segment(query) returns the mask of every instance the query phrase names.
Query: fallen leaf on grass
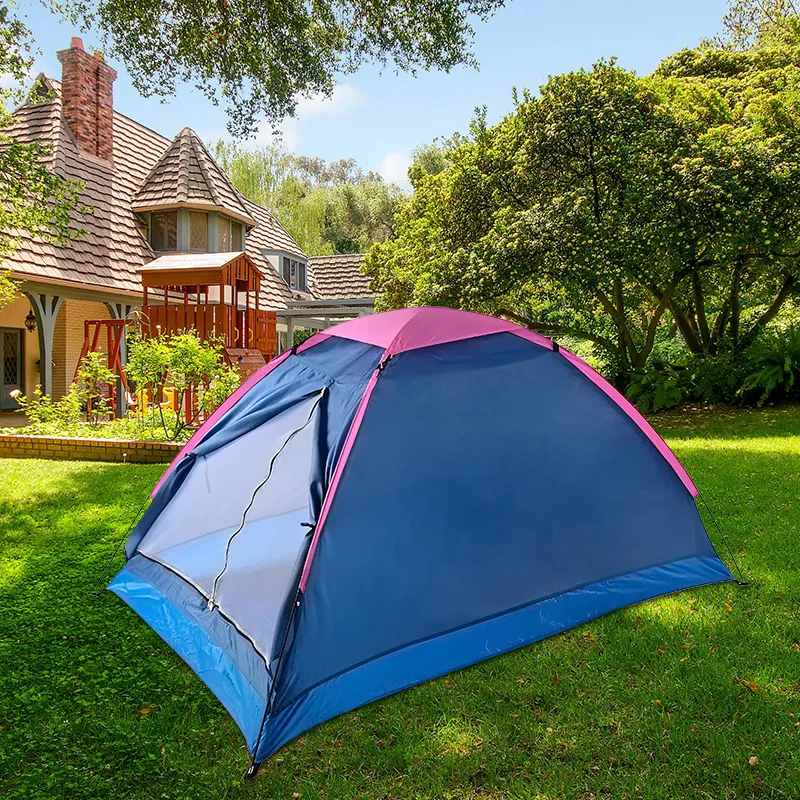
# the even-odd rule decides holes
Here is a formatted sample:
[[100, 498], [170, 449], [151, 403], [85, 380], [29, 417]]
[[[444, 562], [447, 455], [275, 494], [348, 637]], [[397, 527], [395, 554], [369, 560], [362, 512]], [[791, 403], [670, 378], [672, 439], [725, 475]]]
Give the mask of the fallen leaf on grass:
[[749, 762], [750, 766], [755, 766], [758, 762], [759, 760], [757, 756], [752, 756], [749, 758]]
[[139, 709], [137, 713], [142, 716], [143, 716], [147, 715], [151, 713], [151, 708], [149, 707], [144, 707]]
[[760, 688], [756, 683], [743, 679], [739, 682], [744, 686], [750, 691], [754, 693], [760, 691]]

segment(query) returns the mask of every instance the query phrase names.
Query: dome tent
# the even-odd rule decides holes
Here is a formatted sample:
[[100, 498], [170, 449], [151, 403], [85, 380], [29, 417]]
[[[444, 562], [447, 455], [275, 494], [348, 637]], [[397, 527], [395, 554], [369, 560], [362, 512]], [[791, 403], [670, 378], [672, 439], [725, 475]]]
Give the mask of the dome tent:
[[300, 733], [334, 716], [429, 679], [554, 634], [621, 607], [681, 589], [734, 579], [713, 549], [693, 500], [698, 493], [684, 468], [641, 415], [601, 377], [577, 357], [534, 332], [499, 319], [443, 308], [412, 308], [364, 317], [332, 327], [278, 357], [243, 384], [191, 439], [154, 490], [152, 502], [126, 544], [127, 563], [109, 586], [174, 648], [224, 704], [244, 734], [255, 766]]

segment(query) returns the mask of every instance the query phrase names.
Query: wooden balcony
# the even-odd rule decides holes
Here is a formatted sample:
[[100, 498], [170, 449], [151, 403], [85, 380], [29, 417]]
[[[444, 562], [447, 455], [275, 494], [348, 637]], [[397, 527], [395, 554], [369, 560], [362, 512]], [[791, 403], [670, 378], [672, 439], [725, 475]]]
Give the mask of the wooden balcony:
[[268, 359], [275, 355], [277, 343], [276, 330], [276, 315], [272, 312], [252, 308], [236, 309], [229, 305], [211, 303], [199, 305], [174, 303], [169, 305], [148, 305], [142, 307], [142, 326], [144, 335], [155, 335], [157, 331], [169, 334], [194, 329], [203, 340], [213, 337], [221, 338], [226, 348], [257, 349]]
[[162, 256], [138, 269], [143, 284], [142, 327], [144, 336], [155, 335], [157, 331], [169, 334], [192, 329], [204, 340], [213, 337], [220, 338], [226, 350], [256, 349], [268, 360], [277, 353], [276, 313], [258, 308], [261, 276], [247, 253], [235, 253], [181, 254]]

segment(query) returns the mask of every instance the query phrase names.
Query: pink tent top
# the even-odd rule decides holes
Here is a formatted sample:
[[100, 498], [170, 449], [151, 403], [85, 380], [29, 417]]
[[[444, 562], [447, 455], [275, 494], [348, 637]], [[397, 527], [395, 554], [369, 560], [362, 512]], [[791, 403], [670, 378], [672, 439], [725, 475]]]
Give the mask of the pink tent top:
[[[384, 357], [420, 348], [498, 333], [507, 332], [551, 350], [555, 349], [553, 342], [540, 334], [511, 322], [481, 314], [441, 307], [414, 307], [370, 315], [341, 323], [313, 336], [297, 348], [298, 353], [332, 337], [358, 341], [384, 348]], [[559, 352], [618, 405], [634, 422], [668, 462], [692, 496], [697, 496], [698, 491], [687, 472], [666, 444], [638, 410], [598, 373], [574, 354], [563, 349]], [[290, 356], [293, 350], [287, 350], [248, 379], [211, 416], [184, 447], [153, 490], [153, 495], [180, 460], [192, 451], [222, 416], [245, 394]], [[355, 426], [357, 432], [359, 416]]]
[[545, 337], [511, 322], [486, 315], [443, 307], [414, 307], [370, 315], [342, 323], [326, 330], [328, 335], [362, 342], [385, 348], [386, 355], [394, 355], [405, 351], [502, 332], [511, 333], [553, 350], [553, 343]]

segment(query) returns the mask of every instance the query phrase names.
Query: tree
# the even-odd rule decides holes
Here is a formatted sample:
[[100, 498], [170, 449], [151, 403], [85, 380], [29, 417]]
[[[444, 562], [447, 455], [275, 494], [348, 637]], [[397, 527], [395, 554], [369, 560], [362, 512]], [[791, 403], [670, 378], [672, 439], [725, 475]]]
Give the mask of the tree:
[[[21, 236], [33, 236], [62, 245], [84, 233], [72, 224], [72, 213], [90, 210], [80, 202], [81, 184], [63, 178], [52, 171], [52, 152], [49, 146], [39, 141], [23, 142], [9, 135], [8, 129], [14, 122], [13, 109], [25, 99], [23, 87], [33, 62], [28, 29], [12, 14], [11, 6], [3, 5], [0, 9], [0, 109], [0, 263], [18, 246]], [[14, 298], [18, 287], [6, 271], [0, 271], [0, 307]]]
[[[435, 175], [417, 174], [415, 199], [401, 213], [398, 239], [372, 249], [366, 264], [386, 305], [429, 302], [463, 306], [502, 315], [544, 332], [577, 335], [597, 343], [625, 369], [637, 368], [645, 362], [667, 301], [654, 300], [639, 275], [644, 253], [665, 233], [659, 224], [658, 199], [653, 193], [663, 175], [680, 129], [660, 108], [638, 78], [610, 63], [601, 63], [592, 69], [550, 79], [538, 98], [523, 95], [514, 114], [490, 129], [480, 116], [473, 125], [472, 138], [450, 153], [450, 169]], [[676, 266], [661, 258], [650, 263], [650, 274], [673, 292]]]
[[298, 95], [331, 94], [338, 76], [355, 71], [364, 62], [375, 62], [402, 70], [451, 69], [458, 65], [476, 63], [469, 50], [473, 34], [469, 19], [486, 20], [505, 0], [314, 0], [283, 0], [279, 3], [256, 0], [196, 0], [192, 2], [104, 0], [51, 0], [51, 6], [74, 21], [99, 31], [111, 54], [123, 61], [137, 90], [145, 96], [173, 96], [179, 81], [191, 81], [215, 104], [222, 103], [228, 111], [230, 133], [236, 137], [254, 132], [260, 114], [274, 124], [294, 113]]
[[536, 97], [524, 93], [510, 117], [490, 128], [479, 115], [470, 138], [448, 154], [449, 168], [432, 176], [419, 169], [414, 175], [415, 195], [399, 214], [397, 239], [372, 247], [366, 264], [384, 308], [423, 303], [459, 306], [498, 314], [551, 334], [578, 336], [601, 347], [623, 375], [644, 369], [658, 334], [674, 320], [695, 355], [744, 350], [794, 290], [797, 271], [800, 165], [795, 136], [788, 135], [797, 118], [796, 75], [782, 71], [790, 55], [775, 55], [775, 62], [722, 51], [679, 54], [653, 77], [639, 78], [608, 61], [591, 69], [552, 78]]
[[412, 151], [412, 164], [411, 169], [414, 171], [419, 170], [428, 175], [436, 175], [449, 167], [451, 162], [448, 154], [457, 148], [464, 141], [458, 133], [452, 137], [443, 139], [437, 138], [431, 143], [419, 146]]
[[692, 353], [713, 355], [726, 348], [737, 355], [752, 345], [761, 329], [773, 320], [787, 300], [797, 292], [800, 275], [800, 144], [795, 133], [800, 107], [800, 78], [796, 68], [800, 47], [769, 47], [743, 53], [704, 49], [680, 52], [660, 65], [654, 80], [664, 97], [692, 134], [693, 150], [679, 161], [678, 211], [686, 219], [684, 240], [690, 269], [688, 291], [675, 295], [669, 307]]
[[795, 0], [728, 0], [728, 10], [723, 19], [724, 34], [712, 43], [737, 50], [741, 50], [770, 41], [798, 42], [800, 35], [800, 25], [798, 19], [800, 4]]
[[323, 191], [326, 201], [324, 237], [336, 253], [352, 253], [365, 252], [373, 243], [385, 241], [394, 235], [394, 219], [402, 193], [398, 186], [386, 184], [380, 177], [370, 175], [358, 183], [343, 183]]
[[243, 194], [272, 213], [308, 255], [364, 252], [375, 242], [383, 241], [394, 234], [394, 219], [402, 194], [399, 187], [385, 183], [380, 175], [372, 172], [364, 173], [352, 158], [327, 163], [324, 159], [293, 155], [280, 145], [273, 144], [252, 149], [220, 141], [215, 146], [216, 157]]
[[219, 139], [214, 147], [216, 160], [230, 177], [242, 194], [253, 202], [274, 213], [278, 211], [277, 204], [282, 183], [294, 173], [294, 157], [280, 144], [274, 143], [254, 148], [245, 148], [238, 144]]
[[[222, 344], [214, 341], [202, 341], [194, 330], [172, 334], [160, 334], [147, 338], [129, 334], [126, 374], [137, 385], [137, 391], [147, 391], [154, 400], [165, 435], [170, 440], [176, 440], [186, 428], [196, 422], [200, 413], [208, 414], [228, 397], [240, 383], [239, 373], [224, 361]], [[158, 399], [162, 397], [167, 386], [175, 391], [174, 413], [166, 415]], [[191, 414], [186, 411], [186, 396], [191, 395]]]

